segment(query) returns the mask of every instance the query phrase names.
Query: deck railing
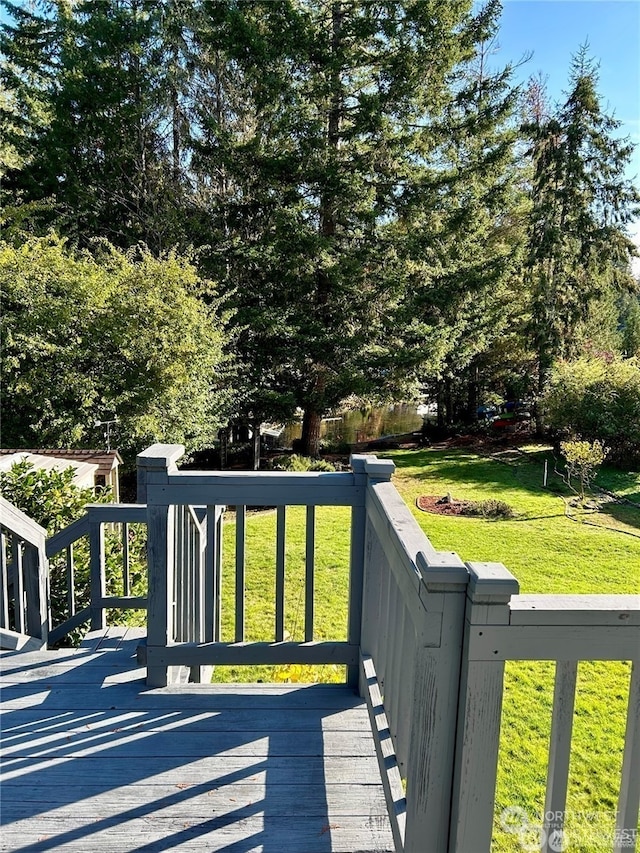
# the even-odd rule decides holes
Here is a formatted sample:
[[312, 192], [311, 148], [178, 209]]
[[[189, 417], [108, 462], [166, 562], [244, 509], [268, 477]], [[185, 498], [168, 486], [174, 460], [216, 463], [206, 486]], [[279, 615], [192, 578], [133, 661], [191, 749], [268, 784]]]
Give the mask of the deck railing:
[[467, 596], [453, 801], [451, 849], [463, 853], [489, 848], [491, 842], [505, 664], [507, 660], [555, 660], [556, 668], [544, 815], [540, 836], [542, 853], [567, 849], [562, 840], [567, 796], [578, 661], [632, 661], [623, 760], [612, 849], [617, 852], [635, 848], [640, 796], [640, 598], [636, 595], [518, 595], [518, 582], [501, 564], [469, 563], [470, 579]]
[[[435, 551], [390, 481], [394, 463], [365, 456], [352, 456], [352, 472], [329, 474], [179, 472], [175, 464], [183, 448], [156, 445], [139, 458], [140, 480], [148, 507], [150, 574], [147, 674], [150, 685], [167, 684], [175, 674], [170, 668], [220, 664], [346, 663], [349, 682], [358, 684], [368, 704], [397, 849], [412, 853], [428, 850], [470, 853], [491, 848], [505, 659], [559, 660], [550, 754], [546, 812], [559, 816], [543, 829], [547, 852], [557, 847], [564, 809], [570, 745], [570, 721], [577, 659], [636, 660], [640, 657], [640, 602], [636, 596], [519, 596], [517, 580], [500, 564], [463, 563], [454, 553]], [[177, 594], [181, 560], [176, 557], [176, 508], [201, 503], [216, 520], [224, 504], [236, 508], [234, 641], [181, 642], [178, 629], [185, 600]], [[313, 641], [314, 594], [315, 510], [322, 505], [350, 506], [350, 581], [347, 640]], [[273, 642], [251, 643], [245, 641], [244, 620], [246, 507], [276, 507], [275, 610]], [[286, 506], [306, 506], [304, 642], [287, 642], [284, 634]], [[638, 666], [636, 662], [631, 682], [615, 851], [622, 848], [623, 830], [636, 826], [640, 794], [637, 771], [640, 761]], [[219, 591], [222, 562], [209, 559], [204, 584]]]
[[45, 549], [46, 531], [8, 501], [0, 496], [0, 648], [28, 650], [41, 648], [47, 645], [49, 624], [48, 609], [48, 564]]
[[[364, 507], [364, 485], [354, 473], [206, 472], [178, 471], [175, 462], [183, 454], [183, 447], [156, 445], [138, 457], [139, 498], [146, 500], [149, 543], [149, 600], [146, 657], [148, 683], [160, 687], [181, 677], [181, 668], [211, 667], [217, 665], [345, 664], [350, 667], [350, 679], [357, 684], [359, 659], [360, 606], [363, 564], [361, 555], [354, 553], [362, 539], [352, 535], [350, 619], [347, 640], [314, 641], [313, 636], [315, 567], [315, 507], [320, 505], [352, 507], [352, 517]], [[272, 642], [247, 642], [245, 632], [245, 539], [247, 507], [276, 507], [277, 518], [274, 629]], [[285, 551], [287, 512], [289, 506], [306, 506], [305, 589], [305, 641], [285, 641]], [[220, 634], [220, 610], [222, 513], [225, 506], [236, 507], [234, 641], [222, 642]], [[188, 506], [199, 506], [210, 521], [203, 561], [204, 569], [188, 595], [183, 593], [183, 520], [189, 516]], [[185, 637], [183, 627], [190, 620], [184, 608], [193, 607], [200, 613], [200, 602], [204, 602], [204, 638]]]
[[[347, 666], [347, 680], [362, 691], [368, 706], [397, 849], [406, 853], [473, 853], [491, 848], [505, 660], [556, 660], [556, 674], [545, 808], [548, 819], [541, 832], [544, 853], [562, 849], [577, 665], [582, 660], [633, 661], [615, 835], [611, 850], [635, 850], [640, 790], [640, 603], [638, 596], [520, 596], [517, 580], [499, 563], [463, 563], [454, 553], [435, 551], [392, 484], [393, 463], [366, 456], [353, 456], [351, 473], [180, 472], [175, 464], [184, 450], [178, 446], [155, 445], [139, 456], [139, 505], [91, 505], [83, 518], [45, 543], [43, 530], [2, 502], [1, 627], [4, 633], [31, 634], [41, 647], [48, 633], [51, 642], [89, 619], [93, 628], [104, 627], [106, 608], [147, 607], [147, 681], [161, 687], [188, 671], [192, 680], [207, 680], [213, 664], [339, 663]], [[314, 640], [316, 508], [323, 505], [349, 507], [350, 577], [346, 639]], [[247, 507], [276, 507], [274, 626], [271, 642], [246, 642], [245, 617]], [[148, 540], [148, 598], [131, 596], [126, 543], [122, 548], [122, 595], [107, 595], [104, 528], [121, 524], [126, 542], [130, 523], [146, 523]], [[285, 631], [287, 510], [289, 506], [305, 506], [304, 640], [289, 642]], [[233, 641], [221, 641], [222, 536], [224, 506], [236, 509]], [[47, 559], [64, 552], [69, 618], [51, 629], [46, 610]], [[90, 553], [90, 595], [87, 607], [77, 607], [74, 592], [74, 545], [87, 536]]]
[[[46, 553], [50, 562], [60, 558], [64, 565], [63, 593], [66, 603], [66, 618], [50, 626], [49, 643], [56, 643], [86, 622], [90, 622], [91, 631], [105, 627], [107, 608], [130, 609], [145, 609], [147, 605], [146, 596], [131, 595], [129, 536], [131, 524], [146, 524], [146, 507], [136, 504], [119, 504], [101, 503], [88, 505], [82, 517], [46, 541]], [[107, 576], [107, 556], [105, 546], [105, 533], [107, 528], [112, 535], [120, 528], [121, 548], [118, 557], [120, 564], [122, 594], [111, 594], [108, 589]], [[89, 560], [89, 584], [88, 595], [83, 596], [84, 601], [80, 600], [80, 589], [76, 579], [77, 551], [83, 547]]]

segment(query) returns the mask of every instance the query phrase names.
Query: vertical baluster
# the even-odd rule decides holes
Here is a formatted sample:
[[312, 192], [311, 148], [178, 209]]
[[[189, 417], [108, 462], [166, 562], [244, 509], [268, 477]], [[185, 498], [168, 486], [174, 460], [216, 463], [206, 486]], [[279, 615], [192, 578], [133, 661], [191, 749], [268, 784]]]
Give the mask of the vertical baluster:
[[173, 626], [173, 632], [170, 636], [172, 642], [175, 639], [177, 630], [178, 612], [176, 605], [177, 598], [179, 591], [179, 536], [180, 518], [178, 506], [169, 507], [169, 512], [174, 516], [172, 550], [174, 563], [174, 567], [172, 580], [171, 599], [171, 604], [173, 616], [171, 622]]
[[542, 848], [543, 853], [550, 853], [563, 847], [559, 842], [563, 829], [563, 816], [565, 811], [570, 761], [572, 731], [577, 675], [577, 661], [557, 661], [556, 667], [554, 695], [545, 805], [545, 815], [554, 816], [550, 821], [545, 820], [545, 842]]
[[193, 622], [192, 637], [194, 642], [200, 642], [200, 629], [201, 621], [200, 616], [201, 592], [200, 583], [201, 579], [200, 564], [200, 547], [199, 524], [194, 512], [192, 519], [192, 548], [193, 552], [192, 583], [193, 596], [192, 607], [192, 616]]
[[[202, 642], [202, 635], [204, 624], [203, 612], [204, 600], [204, 551], [206, 540], [206, 528], [199, 523], [194, 521], [194, 546], [195, 550], [194, 561], [195, 595], [195, 641], [199, 643]], [[202, 521], [202, 525], [206, 525], [206, 518]]]
[[189, 518], [188, 507], [182, 506], [182, 571], [181, 584], [180, 609], [182, 624], [181, 640], [187, 642], [191, 639], [190, 635], [189, 612], [190, 573], [189, 556]]
[[208, 505], [206, 511], [206, 542], [204, 558], [203, 605], [203, 625], [202, 638], [204, 642], [212, 642], [216, 639], [215, 630], [215, 615], [217, 607], [216, 595], [217, 581], [216, 576], [218, 569], [217, 558], [217, 541], [216, 506]]
[[[361, 648], [363, 655], [371, 655], [376, 669], [379, 664], [379, 634], [381, 621], [380, 616], [381, 577], [380, 564], [380, 544], [376, 534], [372, 527], [367, 525], [365, 537], [364, 557], [365, 561]], [[360, 695], [364, 695], [364, 684]]]
[[387, 673], [389, 652], [389, 636], [390, 614], [392, 582], [391, 571], [387, 560], [381, 547], [380, 551], [382, 559], [381, 570], [380, 609], [380, 629], [378, 645], [378, 658], [376, 662], [376, 670], [383, 698], [386, 700], [385, 682]]
[[184, 507], [185, 543], [186, 556], [185, 563], [184, 598], [185, 640], [189, 642], [194, 641], [193, 630], [193, 597], [194, 593], [193, 584], [193, 571], [194, 565], [193, 542], [193, 520], [192, 520], [189, 507]]
[[[351, 513], [350, 546], [349, 575], [349, 603], [347, 637], [349, 643], [354, 646], [360, 646], [362, 638], [362, 617], [364, 578], [364, 562], [366, 519], [366, 509], [363, 505], [353, 507]], [[358, 683], [360, 668], [358, 664], [349, 666], [347, 670], [347, 681], [351, 686], [356, 687]], [[359, 484], [365, 477], [354, 467], [356, 480]]]
[[624, 747], [620, 794], [619, 794], [614, 845], [614, 853], [624, 853], [635, 848], [635, 840], [640, 802], [640, 774], [638, 770], [640, 763], [640, 664], [635, 660], [632, 668]]
[[285, 552], [286, 530], [286, 506], [277, 506], [277, 513], [276, 559], [276, 582], [275, 593], [276, 597], [275, 610], [275, 642], [281, 642], [284, 640], [284, 612], [285, 582]]
[[198, 615], [199, 601], [200, 599], [198, 585], [198, 559], [197, 536], [197, 525], [193, 516], [190, 512], [188, 517], [190, 536], [189, 535], [190, 547], [189, 574], [190, 587], [189, 606], [190, 641], [194, 642], [198, 642], [198, 632], [199, 624]]
[[178, 602], [181, 626], [180, 641], [189, 641], [189, 626], [187, 618], [188, 598], [188, 583], [189, 567], [188, 562], [189, 558], [188, 549], [188, 512], [187, 507], [181, 505], [181, 553], [180, 594], [178, 598]]
[[415, 628], [409, 613], [405, 608], [402, 627], [401, 660], [400, 670], [401, 674], [398, 701], [396, 733], [397, 737], [396, 753], [401, 775], [406, 778], [409, 755], [409, 745], [411, 726], [411, 716], [413, 700], [413, 675], [415, 660]]
[[67, 595], [67, 604], [69, 617], [74, 616], [76, 611], [75, 600], [75, 574], [74, 551], [74, 546], [72, 542], [66, 549], [66, 573]]
[[0, 537], [0, 628], [9, 629], [8, 589], [7, 549], [7, 538], [5, 534], [1, 532]]
[[92, 631], [105, 629], [106, 624], [105, 613], [103, 605], [103, 599], [106, 594], [106, 583], [104, 537], [104, 526], [99, 520], [92, 519], [90, 511], [89, 519], [90, 565], [90, 593], [91, 627]]
[[388, 639], [387, 673], [385, 679], [384, 704], [393, 737], [394, 750], [396, 744], [397, 714], [396, 716], [397, 698], [398, 662], [401, 640], [401, 635], [399, 634], [400, 616], [402, 609], [401, 595], [395, 577], [391, 576], [389, 617], [390, 621]]
[[404, 624], [406, 609], [403, 604], [402, 593], [394, 581], [394, 602], [392, 610], [392, 630], [391, 669], [390, 677], [387, 678], [387, 690], [389, 701], [385, 695], [385, 707], [389, 721], [394, 748], [397, 754], [397, 744], [399, 724], [399, 711], [400, 692], [403, 687], [401, 675], [405, 672], [402, 659], [403, 651]]
[[48, 604], [46, 590], [46, 580], [47, 570], [43, 539], [41, 547], [30, 543], [25, 543], [23, 558], [23, 572], [25, 592], [25, 600], [26, 632], [29, 636], [38, 638], [46, 642], [48, 631]]
[[221, 639], [222, 593], [223, 548], [224, 512], [224, 507], [215, 507], [216, 516], [215, 559], [216, 568], [215, 577], [215, 600], [214, 623], [214, 640], [218, 643]]
[[122, 536], [123, 558], [123, 595], [127, 596], [131, 595], [130, 582], [130, 557], [129, 534], [129, 522], [122, 522]]
[[306, 511], [306, 538], [305, 563], [305, 642], [312, 642], [314, 631], [314, 599], [315, 577], [315, 506], [307, 506]]
[[14, 579], [14, 601], [16, 630], [20, 633], [25, 633], [26, 622], [25, 617], [24, 574], [23, 565], [23, 545], [14, 537], [13, 541], [14, 545], [13, 549]]
[[236, 564], [235, 583], [235, 642], [243, 642], [245, 638], [245, 570], [246, 520], [246, 505], [236, 506], [236, 539], [235, 560]]

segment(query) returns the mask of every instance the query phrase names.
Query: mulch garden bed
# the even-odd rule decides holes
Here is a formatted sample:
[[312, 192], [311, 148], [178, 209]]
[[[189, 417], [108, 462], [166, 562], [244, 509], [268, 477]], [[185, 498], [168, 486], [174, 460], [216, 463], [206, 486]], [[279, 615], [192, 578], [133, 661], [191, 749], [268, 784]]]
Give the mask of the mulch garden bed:
[[481, 501], [470, 501], [456, 500], [449, 494], [443, 497], [435, 496], [420, 496], [416, 501], [416, 505], [420, 510], [446, 516], [457, 516], [480, 517], [487, 519], [502, 519], [513, 518], [515, 514], [512, 508], [506, 503], [500, 500], [492, 499]]
[[470, 515], [473, 506], [472, 502], [456, 500], [448, 497], [424, 495], [417, 498], [416, 504], [420, 510], [447, 516], [466, 515]]

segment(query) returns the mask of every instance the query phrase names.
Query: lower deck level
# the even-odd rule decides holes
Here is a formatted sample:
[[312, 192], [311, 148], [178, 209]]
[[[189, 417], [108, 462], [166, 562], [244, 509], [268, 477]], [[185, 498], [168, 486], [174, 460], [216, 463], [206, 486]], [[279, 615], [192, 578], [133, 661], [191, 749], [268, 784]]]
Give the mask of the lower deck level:
[[365, 702], [347, 687], [328, 685], [189, 685], [147, 689], [144, 670], [135, 666], [139, 631], [113, 628], [87, 638], [80, 649], [30, 653], [6, 652], [1, 654], [0, 699], [2, 747], [2, 774], [0, 850], [8, 852], [63, 851], [82, 853], [150, 853], [173, 850], [237, 853], [392, 853], [394, 846]]

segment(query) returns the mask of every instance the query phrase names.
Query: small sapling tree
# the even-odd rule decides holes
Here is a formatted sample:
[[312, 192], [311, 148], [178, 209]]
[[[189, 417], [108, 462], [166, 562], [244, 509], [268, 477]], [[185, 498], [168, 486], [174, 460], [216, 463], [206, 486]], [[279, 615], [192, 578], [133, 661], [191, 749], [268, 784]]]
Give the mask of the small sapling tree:
[[600, 441], [596, 440], [592, 442], [581, 440], [561, 441], [561, 450], [565, 459], [568, 483], [572, 489], [571, 478], [578, 478], [580, 485], [580, 500], [584, 501], [586, 491], [606, 456], [606, 449]]

